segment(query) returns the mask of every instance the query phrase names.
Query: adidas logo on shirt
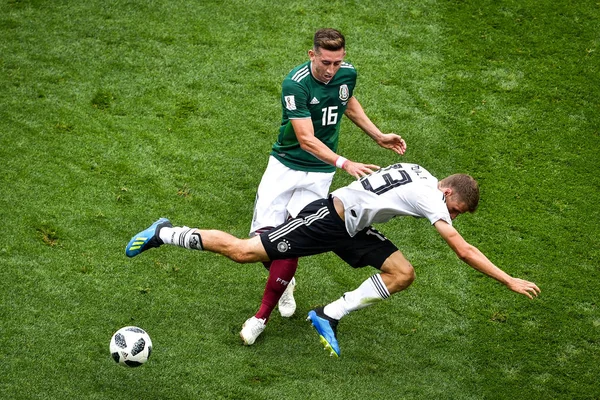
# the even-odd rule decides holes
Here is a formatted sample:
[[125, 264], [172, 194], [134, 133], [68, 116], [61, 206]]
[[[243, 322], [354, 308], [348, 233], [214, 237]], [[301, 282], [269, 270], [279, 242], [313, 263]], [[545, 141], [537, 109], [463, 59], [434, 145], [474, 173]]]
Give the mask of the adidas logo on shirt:
[[315, 97], [313, 97], [313, 98], [310, 102], [311, 105], [319, 104], [319, 100]]

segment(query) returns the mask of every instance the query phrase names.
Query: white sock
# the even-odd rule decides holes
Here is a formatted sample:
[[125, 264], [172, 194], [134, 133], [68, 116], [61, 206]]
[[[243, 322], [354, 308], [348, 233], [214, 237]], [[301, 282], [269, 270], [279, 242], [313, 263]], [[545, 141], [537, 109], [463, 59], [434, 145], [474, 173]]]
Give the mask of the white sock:
[[195, 228], [190, 228], [185, 226], [183, 227], [164, 227], [160, 229], [159, 236], [163, 243], [191, 249], [202, 250], [202, 240], [200, 235]]
[[325, 306], [324, 313], [328, 316], [337, 320], [340, 319], [349, 313], [356, 310], [361, 309], [388, 298], [390, 294], [385, 285], [380, 274], [376, 274], [366, 280], [355, 290], [350, 292], [346, 292], [341, 298]]

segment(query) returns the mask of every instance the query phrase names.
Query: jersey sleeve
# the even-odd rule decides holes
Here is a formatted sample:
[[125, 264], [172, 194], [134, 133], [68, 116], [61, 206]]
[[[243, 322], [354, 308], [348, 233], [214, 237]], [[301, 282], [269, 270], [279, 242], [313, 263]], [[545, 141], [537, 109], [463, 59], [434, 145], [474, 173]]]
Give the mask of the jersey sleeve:
[[452, 220], [442, 195], [437, 193], [432, 193], [428, 194], [424, 193], [420, 193], [417, 197], [415, 207], [418, 209], [419, 213], [429, 220], [432, 225], [436, 223], [437, 221], [442, 220], [446, 222], [450, 225], [452, 225]]
[[297, 119], [310, 118], [311, 116], [308, 106], [308, 91], [300, 83], [288, 78], [283, 81], [282, 88], [282, 103], [283, 109], [289, 119]]

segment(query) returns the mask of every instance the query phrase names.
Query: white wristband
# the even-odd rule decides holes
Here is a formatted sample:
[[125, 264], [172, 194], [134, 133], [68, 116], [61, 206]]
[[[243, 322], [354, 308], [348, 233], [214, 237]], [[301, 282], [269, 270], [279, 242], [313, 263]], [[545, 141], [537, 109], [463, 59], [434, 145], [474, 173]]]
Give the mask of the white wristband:
[[335, 164], [337, 168], [343, 168], [343, 165], [346, 163], [347, 159], [345, 157], [341, 156], [339, 156], [336, 161]]

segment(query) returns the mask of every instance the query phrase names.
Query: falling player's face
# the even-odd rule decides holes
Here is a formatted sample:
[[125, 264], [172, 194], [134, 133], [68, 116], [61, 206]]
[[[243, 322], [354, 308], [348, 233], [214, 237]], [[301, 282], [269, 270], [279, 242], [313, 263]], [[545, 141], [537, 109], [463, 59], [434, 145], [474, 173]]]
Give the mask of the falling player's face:
[[311, 71], [315, 79], [316, 79], [324, 83], [327, 83], [333, 78], [340, 68], [346, 53], [344, 49], [332, 51], [321, 48], [317, 50], [312, 49], [308, 51], [311, 62]]
[[461, 201], [457, 201], [456, 196], [446, 196], [446, 205], [452, 220], [453, 220], [459, 215], [464, 213], [468, 211], [468, 207], [466, 203]]

